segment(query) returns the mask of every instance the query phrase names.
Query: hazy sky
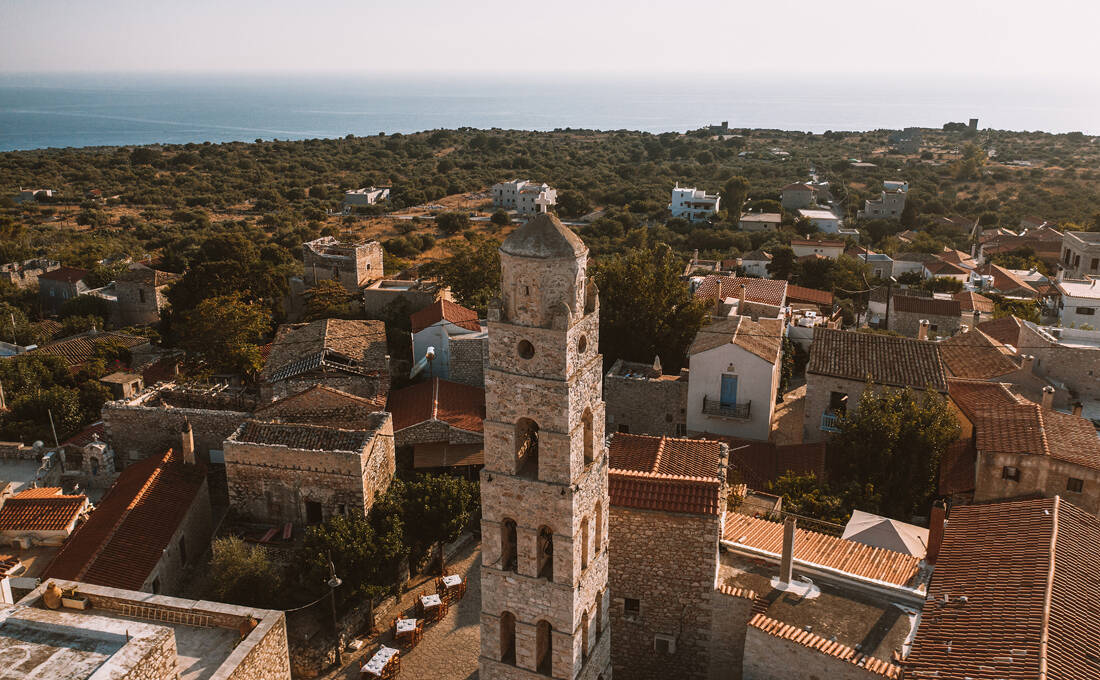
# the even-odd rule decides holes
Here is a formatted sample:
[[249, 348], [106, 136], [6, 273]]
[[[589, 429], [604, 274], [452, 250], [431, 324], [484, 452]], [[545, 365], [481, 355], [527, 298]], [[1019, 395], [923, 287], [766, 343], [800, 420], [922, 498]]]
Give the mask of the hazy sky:
[[1100, 3], [1089, 0], [1048, 0], [1038, 3], [1009, 0], [811, 1], [805, 0], [702, 0], [679, 2], [588, 0], [519, 1], [391, 0], [0, 0], [0, 71], [212, 71], [515, 72], [573, 74], [682, 72], [693, 77], [724, 73], [918, 74], [939, 75], [1035, 75], [1100, 79], [1095, 72], [1095, 32], [1100, 22]]

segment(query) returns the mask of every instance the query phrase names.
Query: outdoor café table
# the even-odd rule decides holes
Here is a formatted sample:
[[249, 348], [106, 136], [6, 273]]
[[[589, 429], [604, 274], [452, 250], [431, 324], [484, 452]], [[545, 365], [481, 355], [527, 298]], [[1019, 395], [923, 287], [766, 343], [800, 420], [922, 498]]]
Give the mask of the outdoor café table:
[[387, 647], [383, 645], [372, 657], [367, 663], [362, 666], [360, 670], [361, 676], [366, 675], [378, 677], [382, 677], [383, 673], [387, 666], [398, 653], [397, 649]]
[[460, 598], [464, 595], [465, 587], [461, 576], [457, 574], [453, 574], [442, 577], [441, 581], [445, 594], [449, 599]]
[[452, 588], [460, 586], [462, 583], [462, 577], [457, 574], [451, 574], [443, 577], [443, 584], [448, 588]]
[[420, 599], [421, 608], [426, 618], [430, 621], [435, 621], [442, 617], [443, 611], [443, 604], [442, 600], [438, 594], [422, 595]]
[[412, 618], [407, 618], [403, 619], [398, 619], [396, 623], [395, 630], [398, 635], [410, 633], [416, 630], [416, 626], [417, 620]]

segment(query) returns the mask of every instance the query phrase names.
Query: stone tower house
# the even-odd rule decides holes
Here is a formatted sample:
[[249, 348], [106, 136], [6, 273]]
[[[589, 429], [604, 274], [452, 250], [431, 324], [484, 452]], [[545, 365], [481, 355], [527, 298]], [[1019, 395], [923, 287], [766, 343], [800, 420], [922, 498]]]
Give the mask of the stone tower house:
[[487, 680], [545, 677], [591, 680], [611, 678], [607, 579], [608, 569], [608, 485], [602, 390], [602, 358], [598, 351], [598, 296], [595, 286], [586, 279], [587, 247], [553, 215], [538, 215], [507, 238], [501, 246], [502, 296], [489, 305], [489, 360], [486, 378], [485, 466], [481, 474], [483, 551], [480, 679]]

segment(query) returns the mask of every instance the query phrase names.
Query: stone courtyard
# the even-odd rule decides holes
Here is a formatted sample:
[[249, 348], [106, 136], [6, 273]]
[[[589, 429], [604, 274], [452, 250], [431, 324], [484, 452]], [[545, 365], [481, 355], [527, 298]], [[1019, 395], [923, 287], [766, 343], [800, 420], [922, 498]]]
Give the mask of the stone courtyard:
[[[425, 626], [423, 637], [417, 646], [401, 655], [401, 678], [429, 678], [441, 680], [472, 680], [478, 677], [478, 657], [480, 649], [481, 583], [479, 570], [481, 551], [479, 544], [471, 543], [461, 550], [447, 566], [447, 572], [460, 574], [467, 583], [466, 595], [439, 622]], [[369, 640], [362, 650], [351, 654], [345, 653], [343, 668], [323, 676], [327, 680], [359, 680], [359, 669], [373, 654], [381, 643], [392, 647], [392, 631], [388, 629]], [[400, 612], [414, 616], [416, 598], [428, 591], [434, 592], [434, 577], [420, 583], [403, 595], [397, 609], [386, 618], [388, 623]]]

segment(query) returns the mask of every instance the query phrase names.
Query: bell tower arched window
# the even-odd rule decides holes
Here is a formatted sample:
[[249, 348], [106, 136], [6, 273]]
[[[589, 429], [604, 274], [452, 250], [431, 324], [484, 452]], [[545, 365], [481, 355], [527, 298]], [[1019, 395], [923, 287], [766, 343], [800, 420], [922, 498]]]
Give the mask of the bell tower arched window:
[[517, 525], [515, 521], [510, 519], [505, 519], [501, 525], [501, 570], [516, 572], [518, 567], [517, 546]]
[[538, 440], [539, 427], [533, 420], [526, 418], [520, 418], [515, 424], [515, 438], [516, 474], [531, 479], [537, 479], [539, 471], [538, 466], [539, 445]]
[[553, 581], [553, 531], [548, 527], [544, 526], [539, 529], [537, 544], [538, 569], [537, 576]]

